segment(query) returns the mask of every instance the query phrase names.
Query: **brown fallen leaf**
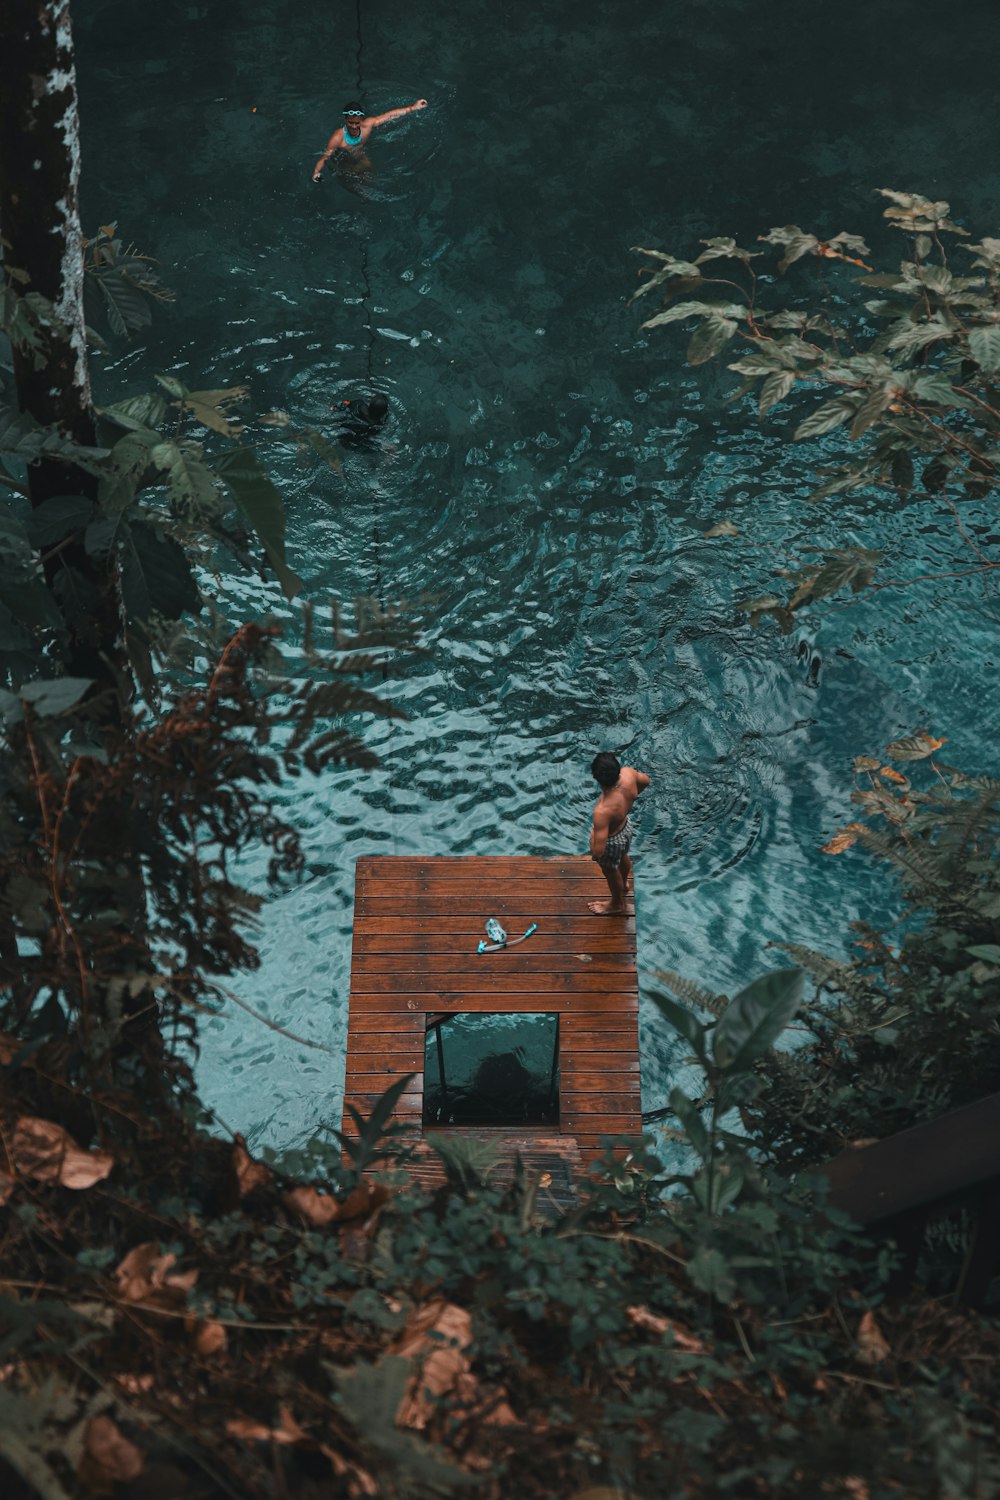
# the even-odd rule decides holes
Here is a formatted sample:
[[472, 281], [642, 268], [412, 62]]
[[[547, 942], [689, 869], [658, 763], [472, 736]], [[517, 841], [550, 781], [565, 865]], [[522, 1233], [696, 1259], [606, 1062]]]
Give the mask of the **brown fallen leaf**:
[[116, 1269], [114, 1274], [122, 1300], [135, 1303], [144, 1302], [158, 1303], [165, 1306], [175, 1306], [185, 1301], [187, 1291], [196, 1284], [198, 1276], [197, 1268], [182, 1272], [173, 1272], [178, 1257], [171, 1253], [161, 1253], [158, 1242], [145, 1242], [128, 1253]]
[[138, 1375], [130, 1373], [121, 1373], [113, 1377], [117, 1385], [128, 1394], [133, 1396], [148, 1394], [154, 1385], [154, 1376], [150, 1373]]
[[387, 1200], [388, 1188], [378, 1184], [361, 1183], [341, 1202], [329, 1194], [321, 1194], [316, 1188], [304, 1186], [296, 1188], [285, 1194], [283, 1202], [315, 1227], [323, 1227], [337, 1221], [344, 1222], [367, 1216]]
[[192, 1343], [196, 1353], [206, 1358], [225, 1352], [229, 1343], [226, 1329], [222, 1324], [214, 1322], [195, 1322], [193, 1330]]
[[78, 1471], [78, 1477], [92, 1488], [105, 1488], [110, 1484], [134, 1481], [142, 1472], [145, 1460], [143, 1452], [123, 1435], [114, 1420], [104, 1413], [91, 1418], [86, 1427], [84, 1438], [84, 1451]]
[[225, 1424], [225, 1430], [231, 1436], [247, 1441], [272, 1441], [283, 1446], [312, 1442], [308, 1435], [293, 1418], [288, 1408], [282, 1405], [279, 1409], [279, 1423], [277, 1427], [271, 1427], [247, 1417], [240, 1417], [228, 1419]]
[[0, 1206], [6, 1204], [14, 1190], [15, 1184], [15, 1178], [0, 1169]]
[[238, 1194], [240, 1199], [257, 1189], [269, 1185], [272, 1180], [272, 1172], [262, 1163], [257, 1162], [249, 1155], [243, 1135], [236, 1135], [232, 1156], [232, 1162], [237, 1184]]
[[704, 1343], [687, 1332], [672, 1320], [654, 1313], [646, 1307], [635, 1305], [626, 1307], [625, 1316], [633, 1326], [664, 1336], [670, 1333], [676, 1346], [684, 1352], [697, 1353], [707, 1353]]
[[467, 1311], [442, 1299], [437, 1299], [414, 1312], [391, 1352], [404, 1358], [422, 1360], [421, 1368], [410, 1378], [397, 1412], [397, 1425], [419, 1429], [425, 1426], [433, 1413], [436, 1400], [455, 1387], [460, 1377], [469, 1373], [471, 1364], [463, 1351], [472, 1344], [471, 1317]]
[[10, 1145], [10, 1159], [15, 1171], [36, 1181], [49, 1182], [57, 1181], [62, 1186], [76, 1190], [89, 1188], [109, 1175], [114, 1165], [114, 1158], [107, 1152], [82, 1149], [63, 1128], [52, 1122], [35, 1117], [23, 1116], [17, 1120]]
[[865, 824], [855, 822], [845, 826], [845, 828], [836, 834], [821, 848], [821, 852], [832, 854], [838, 854], [853, 846], [857, 840], [859, 833], [865, 831]]
[[890, 1347], [878, 1326], [873, 1313], [869, 1310], [862, 1316], [856, 1337], [857, 1341], [857, 1357], [860, 1362], [869, 1365], [877, 1365], [889, 1355]]

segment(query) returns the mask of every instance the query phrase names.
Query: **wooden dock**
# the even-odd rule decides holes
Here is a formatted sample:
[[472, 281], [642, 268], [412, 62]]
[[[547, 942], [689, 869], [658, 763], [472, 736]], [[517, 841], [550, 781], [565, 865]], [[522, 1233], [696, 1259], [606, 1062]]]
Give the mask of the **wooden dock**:
[[[414, 1075], [394, 1118], [423, 1131], [425, 1040], [429, 1021], [442, 1014], [501, 1013], [558, 1014], [559, 1086], [558, 1125], [539, 1128], [538, 1137], [558, 1138], [566, 1157], [585, 1163], [600, 1155], [602, 1135], [641, 1135], [635, 916], [632, 900], [626, 917], [600, 917], [588, 912], [587, 900], [607, 896], [606, 884], [590, 858], [362, 856], [357, 863], [345, 1100], [366, 1114], [385, 1089], [409, 1072]], [[515, 938], [535, 921], [538, 930], [520, 946], [480, 955], [476, 949], [491, 915]], [[526, 1135], [521, 1131], [497, 1130], [497, 1144]], [[345, 1110], [344, 1133], [355, 1133]]]

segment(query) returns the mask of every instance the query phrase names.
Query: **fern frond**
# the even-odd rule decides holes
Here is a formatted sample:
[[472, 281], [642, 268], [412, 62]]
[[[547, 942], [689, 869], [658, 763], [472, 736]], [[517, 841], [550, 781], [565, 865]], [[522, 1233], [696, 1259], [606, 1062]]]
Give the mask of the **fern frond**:
[[728, 996], [714, 993], [707, 990], [674, 971], [658, 969], [653, 971], [656, 978], [663, 982], [670, 991], [687, 1004], [701, 1008], [716, 1016], [720, 1016], [728, 1001]]

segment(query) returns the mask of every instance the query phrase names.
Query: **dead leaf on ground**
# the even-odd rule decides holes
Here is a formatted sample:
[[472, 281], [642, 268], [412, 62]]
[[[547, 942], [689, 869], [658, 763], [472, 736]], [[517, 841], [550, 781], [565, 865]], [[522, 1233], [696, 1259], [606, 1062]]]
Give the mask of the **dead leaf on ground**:
[[135, 1480], [142, 1472], [145, 1460], [143, 1452], [123, 1435], [114, 1420], [104, 1413], [91, 1418], [87, 1425], [84, 1440], [84, 1454], [78, 1473], [79, 1477], [91, 1486], [96, 1488], [95, 1481], [102, 1486]]
[[6, 1172], [0, 1171], [0, 1206], [5, 1205], [9, 1199], [15, 1187], [15, 1179]]
[[857, 1333], [857, 1357], [860, 1362], [869, 1365], [877, 1365], [890, 1354], [890, 1347], [878, 1326], [873, 1313], [869, 1310], [862, 1316]]
[[349, 1494], [376, 1497], [379, 1492], [377, 1484], [370, 1474], [355, 1464], [348, 1462], [334, 1449], [324, 1444], [319, 1444], [319, 1450], [330, 1462], [335, 1474], [348, 1480]]
[[735, 524], [728, 520], [724, 520], [713, 525], [703, 534], [705, 539], [720, 537], [734, 537], [740, 534], [738, 529]]
[[17, 1120], [11, 1141], [10, 1152], [11, 1164], [17, 1173], [42, 1182], [56, 1182], [65, 1187], [76, 1190], [86, 1189], [108, 1177], [114, 1165], [114, 1159], [109, 1152], [82, 1149], [64, 1129], [56, 1124], [36, 1117], [24, 1116]]
[[146, 1242], [136, 1247], [125, 1256], [114, 1273], [120, 1297], [127, 1302], [137, 1303], [144, 1302], [174, 1307], [185, 1302], [187, 1292], [195, 1285], [198, 1277], [197, 1268], [183, 1272], [173, 1272], [178, 1259], [173, 1253], [161, 1253], [158, 1242]]
[[134, 1396], [147, 1394], [154, 1388], [154, 1377], [151, 1373], [147, 1373], [138, 1375], [126, 1372], [113, 1376], [117, 1385], [128, 1394]]
[[616, 1486], [606, 1486], [602, 1485], [575, 1492], [570, 1500], [639, 1500], [634, 1492], [622, 1490]]
[[419, 1429], [425, 1426], [433, 1413], [435, 1400], [454, 1389], [460, 1377], [469, 1373], [470, 1365], [464, 1351], [472, 1342], [471, 1318], [468, 1311], [438, 1298], [421, 1308], [411, 1318], [390, 1353], [409, 1359], [422, 1360], [421, 1367], [409, 1380], [397, 1413], [397, 1423], [402, 1426]]
[[[409, 1379], [396, 1416], [397, 1425], [414, 1429], [423, 1429], [434, 1414], [436, 1401], [452, 1392], [467, 1409], [469, 1417], [480, 1425], [510, 1425], [518, 1420], [502, 1388], [489, 1397], [480, 1398], [478, 1382], [472, 1373], [466, 1351], [472, 1343], [471, 1315], [464, 1309], [443, 1299], [436, 1299], [416, 1311], [389, 1353], [418, 1362], [418, 1367]], [[477, 1465], [471, 1453], [466, 1458], [474, 1469]]]
[[225, 1352], [228, 1346], [228, 1338], [226, 1330], [222, 1324], [214, 1322], [196, 1322], [193, 1329], [192, 1342], [195, 1352], [202, 1357], [208, 1358]]
[[625, 1317], [635, 1327], [664, 1336], [670, 1333], [676, 1346], [684, 1352], [695, 1353], [707, 1353], [704, 1343], [686, 1331], [672, 1320], [654, 1313], [648, 1308], [638, 1305], [632, 1305], [625, 1308]]
[[247, 1149], [243, 1135], [236, 1135], [232, 1157], [232, 1162], [237, 1184], [238, 1194], [241, 1199], [257, 1189], [269, 1185], [273, 1175], [268, 1167], [252, 1158]]
[[308, 1435], [295, 1420], [286, 1406], [282, 1405], [279, 1409], [279, 1422], [277, 1427], [270, 1427], [249, 1417], [232, 1418], [226, 1421], [225, 1430], [231, 1436], [247, 1441], [272, 1441], [280, 1445], [285, 1446], [312, 1442]]
[[324, 1227], [334, 1222], [344, 1222], [368, 1216], [384, 1203], [389, 1196], [388, 1189], [380, 1184], [361, 1183], [342, 1202], [328, 1194], [321, 1194], [316, 1188], [304, 1186], [296, 1188], [285, 1194], [284, 1199], [286, 1205], [301, 1215], [315, 1227]]

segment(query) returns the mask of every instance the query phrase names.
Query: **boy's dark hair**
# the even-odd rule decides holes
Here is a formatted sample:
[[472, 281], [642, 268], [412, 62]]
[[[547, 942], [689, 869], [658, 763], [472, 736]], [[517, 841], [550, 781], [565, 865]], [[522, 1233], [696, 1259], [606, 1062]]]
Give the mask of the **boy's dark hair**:
[[347, 114], [348, 112], [366, 114], [365, 106], [358, 101], [348, 101], [343, 107], [342, 113]]
[[600, 752], [594, 758], [591, 768], [592, 775], [603, 789], [609, 789], [617, 783], [621, 769], [620, 763], [614, 754], [610, 752]]
[[388, 403], [387, 397], [381, 393], [376, 393], [369, 398], [365, 404], [367, 419], [379, 421], [383, 420], [387, 413]]

